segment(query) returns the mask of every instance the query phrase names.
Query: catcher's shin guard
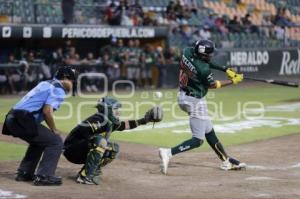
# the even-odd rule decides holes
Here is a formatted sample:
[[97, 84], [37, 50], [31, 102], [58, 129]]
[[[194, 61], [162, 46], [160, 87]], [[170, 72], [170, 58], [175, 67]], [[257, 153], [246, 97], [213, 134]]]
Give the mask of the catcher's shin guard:
[[100, 163], [102, 158], [105, 151], [105, 149], [100, 147], [98, 147], [89, 151], [84, 167], [79, 174], [78, 179], [77, 177], [77, 182], [85, 184], [90, 184], [90, 182], [94, 183], [95, 184], [99, 184], [99, 179], [95, 177], [96, 172], [100, 170]]

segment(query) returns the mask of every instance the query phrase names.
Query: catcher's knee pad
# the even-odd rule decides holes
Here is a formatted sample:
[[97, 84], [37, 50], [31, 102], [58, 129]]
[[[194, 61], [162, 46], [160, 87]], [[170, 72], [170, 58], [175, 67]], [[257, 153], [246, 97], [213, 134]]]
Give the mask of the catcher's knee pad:
[[116, 158], [119, 153], [119, 145], [116, 143], [110, 142], [109, 144], [108, 142], [107, 148], [108, 148], [105, 152], [103, 157], [101, 161], [101, 165], [102, 167], [110, 163], [115, 159], [116, 159]]
[[95, 149], [102, 152], [103, 153], [104, 153], [107, 147], [107, 140], [100, 135], [96, 135], [92, 137], [90, 141], [91, 147], [89, 148], [94, 149]]

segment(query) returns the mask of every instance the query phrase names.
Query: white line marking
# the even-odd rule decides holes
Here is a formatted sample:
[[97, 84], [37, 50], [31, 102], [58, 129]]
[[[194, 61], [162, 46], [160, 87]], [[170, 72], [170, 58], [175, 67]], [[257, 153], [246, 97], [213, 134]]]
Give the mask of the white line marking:
[[259, 194], [255, 194], [254, 197], [261, 198], [265, 198], [263, 197], [267, 198], [271, 198], [272, 195], [267, 193], [257, 193]]
[[300, 163], [297, 164], [289, 166], [269, 166], [253, 165], [247, 165], [247, 169], [260, 170], [287, 170], [291, 169], [300, 168]]
[[253, 177], [249, 177], [244, 180], [253, 180], [257, 181], [272, 180], [278, 180], [278, 179], [270, 177], [262, 176], [251, 176]]
[[0, 199], [8, 198], [15, 199], [27, 198], [27, 196], [19, 194], [17, 194], [11, 191], [8, 191], [0, 189]]

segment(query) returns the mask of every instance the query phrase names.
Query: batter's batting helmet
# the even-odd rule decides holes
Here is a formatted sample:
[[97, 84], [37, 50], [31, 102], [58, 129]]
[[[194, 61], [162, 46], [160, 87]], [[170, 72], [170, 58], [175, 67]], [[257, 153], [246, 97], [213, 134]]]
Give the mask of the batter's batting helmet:
[[215, 46], [213, 42], [209, 40], [199, 40], [195, 43], [194, 48], [194, 53], [202, 60], [206, 62], [208, 62], [210, 59], [211, 54], [214, 52]]

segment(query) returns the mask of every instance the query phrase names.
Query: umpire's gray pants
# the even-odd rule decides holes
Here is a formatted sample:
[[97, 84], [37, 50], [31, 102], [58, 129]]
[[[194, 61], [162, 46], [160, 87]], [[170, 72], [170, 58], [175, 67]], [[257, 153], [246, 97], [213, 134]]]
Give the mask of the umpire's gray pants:
[[38, 163], [39, 163], [38, 170], [37, 168], [36, 174], [50, 176], [54, 176], [55, 172], [63, 147], [63, 143], [62, 139], [59, 135], [52, 132], [47, 128], [41, 124], [37, 124], [38, 126], [38, 135], [34, 137], [29, 139], [25, 138], [21, 138], [28, 142], [29, 146], [23, 159], [18, 169], [29, 173], [34, 173]]
[[213, 127], [213, 126], [211, 121], [208, 115], [208, 111], [207, 104], [205, 98], [197, 98], [189, 96], [187, 96], [185, 92], [181, 91], [178, 94], [178, 98], [177, 98], [179, 106], [183, 111], [187, 112], [189, 116], [190, 126], [192, 133], [193, 137], [204, 140], [205, 136], [205, 134], [210, 133]]

